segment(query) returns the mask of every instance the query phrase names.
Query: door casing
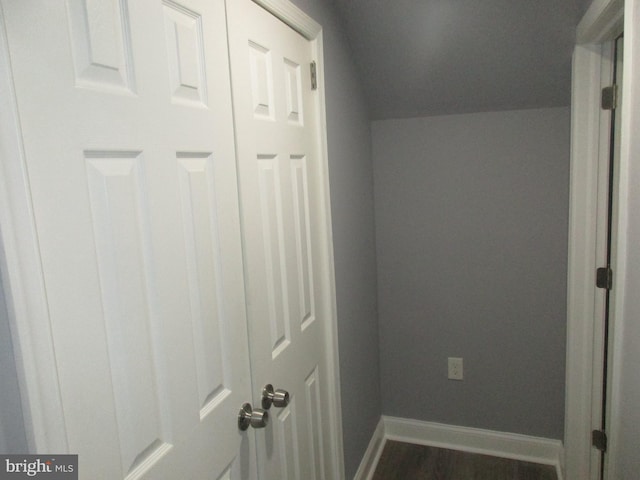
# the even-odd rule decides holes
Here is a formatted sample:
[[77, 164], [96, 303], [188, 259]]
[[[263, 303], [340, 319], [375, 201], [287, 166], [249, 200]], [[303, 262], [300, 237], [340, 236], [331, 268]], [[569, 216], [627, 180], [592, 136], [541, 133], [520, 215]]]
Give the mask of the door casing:
[[[22, 136], [13, 84], [4, 15], [0, 4], [0, 114], [0, 231], [0, 268], [6, 292], [23, 404], [27, 441], [30, 452], [52, 452], [67, 448], [62, 409], [55, 365], [55, 355], [47, 308], [47, 301], [27, 173], [22, 144]], [[337, 479], [344, 479], [344, 467], [339, 376], [337, 316], [328, 169], [323, 44], [322, 27], [288, 0], [253, 0], [309, 40], [317, 60], [317, 77], [320, 96], [319, 107], [319, 131], [324, 195], [322, 199], [322, 231], [318, 232], [322, 239], [324, 256], [320, 266], [323, 279], [325, 310], [330, 313], [326, 342], [329, 362], [328, 380], [329, 396], [333, 401], [326, 413], [332, 427], [329, 433], [334, 450], [331, 455], [334, 460], [332, 476]]]
[[[599, 476], [599, 454], [591, 445], [591, 430], [596, 428], [601, 407], [603, 334], [597, 327], [602, 325], [603, 300], [595, 285], [595, 270], [602, 265], [603, 240], [602, 206], [606, 201], [608, 177], [610, 113], [600, 109], [600, 93], [603, 79], [611, 78], [613, 67], [612, 42], [621, 32], [629, 30], [628, 20], [631, 16], [624, 13], [632, 2], [619, 0], [595, 0], [578, 26], [573, 61], [571, 169], [569, 235], [565, 428], [565, 478], [596, 480]], [[618, 214], [613, 227], [614, 249], [616, 253], [610, 315], [613, 326], [621, 317], [624, 295], [624, 283], [626, 264], [626, 237], [615, 232], [625, 232], [629, 211], [625, 201], [627, 189], [624, 181], [620, 180], [614, 200], [618, 207]], [[606, 478], [614, 478], [616, 428], [619, 423], [618, 404], [622, 331], [613, 327], [610, 336], [610, 387], [608, 432], [609, 442], [606, 469]], [[629, 136], [629, 99], [623, 95], [621, 104], [622, 114], [621, 130], [622, 146], [617, 178], [625, 179], [630, 166], [626, 140]], [[624, 71], [623, 84], [627, 84], [628, 73]]]

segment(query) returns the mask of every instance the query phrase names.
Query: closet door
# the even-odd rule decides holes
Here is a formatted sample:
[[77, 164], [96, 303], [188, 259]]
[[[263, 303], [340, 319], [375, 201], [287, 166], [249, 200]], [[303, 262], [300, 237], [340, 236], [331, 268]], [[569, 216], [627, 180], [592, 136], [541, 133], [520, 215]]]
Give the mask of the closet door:
[[[240, 407], [250, 396], [249, 362], [224, 0], [2, 0], [1, 4], [12, 69], [24, 156], [5, 160], [23, 163], [31, 196], [48, 313], [36, 326], [52, 332], [54, 383], [59, 393], [61, 440], [50, 453], [79, 453], [80, 479], [150, 478], [237, 479], [254, 476], [253, 431], [239, 432], [236, 418]], [[19, 333], [28, 345], [29, 328], [18, 319]]]
[[337, 432], [332, 417], [332, 402], [338, 402], [331, 374], [331, 288], [327, 278], [331, 271], [325, 210], [327, 195], [320, 144], [319, 91], [312, 86], [311, 65], [314, 59], [313, 43], [250, 0], [227, 0], [239, 172], [254, 403], [258, 403], [265, 384], [289, 393], [289, 402], [271, 406], [271, 425], [256, 433], [259, 466], [264, 479], [330, 479], [336, 476], [335, 445]]

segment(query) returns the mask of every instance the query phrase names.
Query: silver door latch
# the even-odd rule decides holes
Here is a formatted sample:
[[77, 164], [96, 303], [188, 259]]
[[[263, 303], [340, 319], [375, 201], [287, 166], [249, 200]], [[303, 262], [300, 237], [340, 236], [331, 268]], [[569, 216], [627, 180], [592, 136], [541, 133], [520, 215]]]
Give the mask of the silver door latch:
[[255, 428], [264, 428], [268, 425], [269, 419], [269, 413], [262, 409], [253, 409], [250, 403], [245, 403], [240, 410], [238, 416], [238, 428], [242, 431], [248, 430], [249, 426]]
[[272, 405], [278, 408], [286, 407], [289, 403], [290, 399], [289, 393], [285, 390], [281, 389], [274, 390], [273, 386], [271, 384], [267, 384], [263, 389], [262, 394], [262, 407], [267, 410], [271, 408]]

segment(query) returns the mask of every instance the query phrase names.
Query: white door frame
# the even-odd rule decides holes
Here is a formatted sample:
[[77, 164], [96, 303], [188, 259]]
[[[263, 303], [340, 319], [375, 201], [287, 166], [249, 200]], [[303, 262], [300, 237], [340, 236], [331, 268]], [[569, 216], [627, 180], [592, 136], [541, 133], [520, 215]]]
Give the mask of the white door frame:
[[[633, 6], [633, 0], [594, 0], [578, 27], [573, 62], [571, 167], [568, 282], [565, 429], [565, 477], [569, 480], [598, 479], [598, 457], [590, 445], [594, 411], [600, 408], [601, 383], [602, 351], [602, 335], [593, 327], [602, 321], [602, 303], [596, 299], [595, 272], [601, 265], [597, 256], [602, 247], [597, 234], [598, 206], [606, 192], [597, 186], [602, 185], [602, 162], [608, 162], [609, 144], [602, 145], [603, 134], [611, 114], [600, 109], [601, 79], [612, 73], [611, 42], [624, 28], [626, 41], [633, 38], [630, 10]], [[608, 430], [609, 444], [607, 467], [607, 478], [614, 478], [611, 469], [614, 464], [616, 427], [619, 423], [618, 402], [620, 371], [619, 353], [622, 342], [622, 330], [614, 328], [610, 340], [612, 347]], [[630, 97], [622, 95], [621, 149], [617, 198], [618, 211], [616, 232], [626, 232], [628, 213], [626, 177], [629, 169]], [[611, 307], [616, 322], [622, 322], [626, 264], [626, 236], [614, 234], [617, 259], [614, 274]], [[622, 85], [629, 85], [630, 76], [626, 65], [630, 52], [624, 51], [625, 68]]]
[[[0, 140], [0, 245], [0, 268], [5, 287], [24, 411], [27, 440], [30, 452], [67, 452], [67, 445], [64, 418], [56, 372], [56, 361], [47, 306], [47, 301], [26, 165], [23, 152], [21, 131], [14, 88], [4, 15], [0, 4], [0, 73]], [[344, 479], [344, 469], [339, 374], [336, 296], [329, 187], [324, 82], [323, 38], [322, 27], [288, 0], [253, 0], [311, 41], [316, 60], [319, 92], [319, 128], [324, 195], [321, 212], [323, 228], [321, 233], [323, 244], [322, 270], [325, 311], [330, 312], [327, 345], [329, 360], [328, 380], [329, 398], [333, 399], [328, 416], [331, 426], [331, 443], [334, 447], [334, 479]]]

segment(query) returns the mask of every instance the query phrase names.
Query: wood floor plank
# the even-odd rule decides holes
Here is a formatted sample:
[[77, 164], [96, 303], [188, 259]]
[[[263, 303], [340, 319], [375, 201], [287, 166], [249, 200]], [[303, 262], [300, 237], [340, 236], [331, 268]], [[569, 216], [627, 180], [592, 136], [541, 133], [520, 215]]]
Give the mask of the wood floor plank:
[[465, 452], [392, 441], [387, 441], [384, 448], [374, 474], [373, 480], [549, 480], [558, 480], [555, 470], [552, 466]]

